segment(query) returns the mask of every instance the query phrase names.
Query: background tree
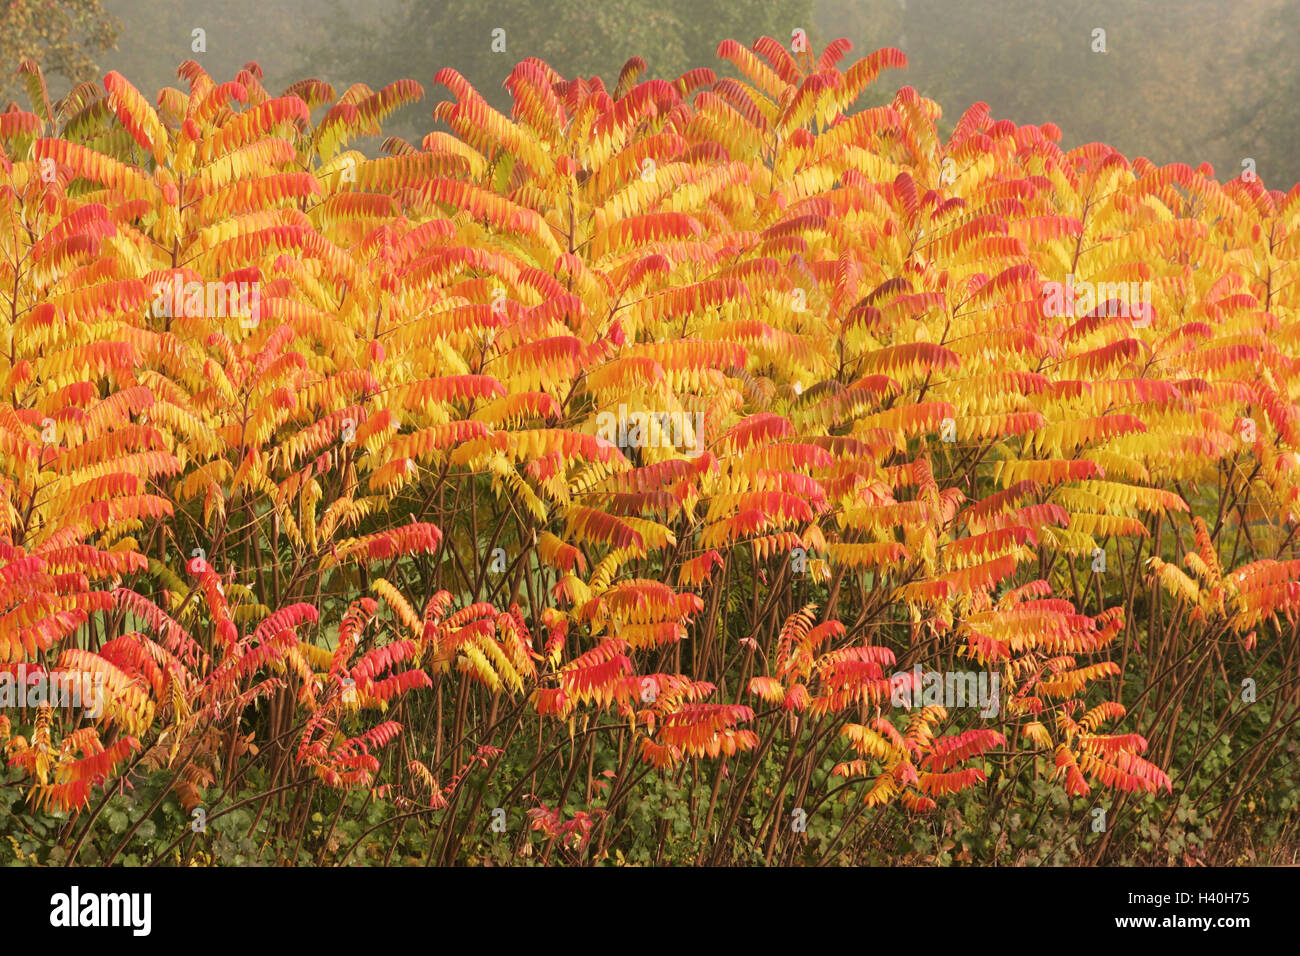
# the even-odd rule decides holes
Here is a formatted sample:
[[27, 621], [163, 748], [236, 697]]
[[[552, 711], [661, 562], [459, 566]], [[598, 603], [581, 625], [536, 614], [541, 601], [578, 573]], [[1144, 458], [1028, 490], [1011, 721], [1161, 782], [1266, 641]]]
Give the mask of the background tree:
[[[1055, 122], [1062, 130], [1064, 148], [1095, 141], [1110, 143], [1129, 157], [1142, 155], [1158, 163], [1210, 161], [1220, 179], [1241, 174], [1243, 158], [1255, 159], [1259, 177], [1270, 187], [1285, 190], [1300, 178], [1300, 151], [1293, 116], [1300, 85], [1300, 31], [1295, 31], [1296, 0], [1178, 0], [1136, 4], [1122, 0], [1047, 3], [1021, 0], [817, 0], [815, 22], [819, 39], [844, 35], [862, 49], [892, 44], [907, 53], [910, 67], [897, 77], [943, 105], [946, 114], [939, 127], [947, 132], [970, 103], [983, 100], [995, 115], [1021, 123]], [[1105, 30], [1106, 53], [1093, 52], [1093, 30]]]
[[12, 99], [23, 86], [16, 68], [21, 61], [30, 59], [39, 62], [47, 75], [55, 74], [72, 81], [97, 78], [96, 54], [114, 47], [120, 25], [99, 0], [11, 0], [0, 7], [0, 63], [4, 68], [0, 73], [0, 100]]
[[[1300, 178], [1300, 143], [1291, 116], [1300, 84], [1300, 32], [1294, 30], [1296, 0], [1157, 0], [1141, 4], [1112, 0], [1041, 3], [1030, 0], [796, 0], [695, 4], [682, 0], [611, 0], [587, 7], [518, 0], [374, 0], [361, 6], [334, 0], [227, 0], [218, 6], [192, 0], [162, 6], [151, 0], [102, 0], [124, 25], [120, 47], [100, 65], [127, 74], [145, 90], [177, 85], [174, 64], [193, 56], [214, 74], [233, 75], [250, 59], [262, 64], [266, 88], [278, 91], [306, 74], [344, 88], [357, 80], [377, 88], [405, 75], [423, 83], [430, 96], [389, 119], [386, 130], [409, 139], [429, 131], [431, 105], [446, 94], [433, 88], [432, 78], [444, 65], [459, 70], [500, 110], [509, 105], [501, 84], [511, 65], [528, 56], [541, 57], [563, 74], [611, 77], [634, 53], [647, 60], [647, 76], [674, 76], [693, 66], [709, 66], [726, 76], [729, 65], [715, 55], [719, 40], [769, 35], [787, 42], [794, 27], [806, 27], [814, 46], [843, 35], [860, 51], [893, 45], [907, 53], [910, 64], [859, 106], [880, 105], [899, 85], [910, 84], [945, 108], [939, 128], [946, 133], [971, 102], [988, 101], [993, 115], [1021, 123], [1053, 121], [1062, 128], [1065, 148], [1096, 140], [1112, 144], [1130, 157], [1143, 155], [1158, 163], [1209, 161], [1220, 178], [1238, 176], [1248, 156], [1267, 185], [1284, 190]], [[1107, 54], [1092, 53], [1092, 29], [1106, 29]], [[206, 31], [206, 51], [193, 52], [191, 33], [198, 26]], [[506, 53], [493, 52], [492, 29], [505, 29]], [[77, 79], [99, 80], [94, 71]]]
[[[512, 101], [502, 85], [516, 62], [527, 57], [540, 57], [564, 76], [600, 76], [612, 88], [621, 67], [634, 55], [647, 61], [646, 77], [673, 78], [702, 64], [724, 72], [728, 64], [717, 59], [716, 48], [721, 39], [740, 36], [748, 43], [765, 34], [788, 40], [796, 27], [812, 32], [813, 0], [745, 0], [724, 4], [700, 4], [691, 0], [613, 0], [589, 5], [538, 3], [527, 0], [394, 0], [388, 17], [374, 17], [371, 10], [333, 0], [324, 17], [333, 24], [322, 45], [299, 44], [298, 74], [311, 70], [322, 71], [335, 83], [361, 81], [376, 88], [392, 81], [392, 65], [398, 63], [437, 100], [445, 91], [434, 93], [434, 77], [442, 67], [452, 67], [466, 77], [496, 109], [507, 111]], [[420, 105], [388, 126], [402, 136], [404, 121], [411, 123], [410, 135], [420, 135], [428, 129], [428, 105]]]
[[1260, 42], [1243, 55], [1244, 72], [1250, 81], [1240, 97], [1244, 107], [1227, 117], [1217, 135], [1235, 138], [1239, 143], [1256, 144], [1254, 154], [1268, 183], [1273, 179], [1268, 174], [1276, 171], [1283, 173], [1275, 185], [1280, 189], [1300, 177], [1300, 131], [1296, 124], [1296, 105], [1300, 100], [1300, 33], [1295, 28], [1300, 10], [1295, 2], [1282, 2], [1260, 21]]

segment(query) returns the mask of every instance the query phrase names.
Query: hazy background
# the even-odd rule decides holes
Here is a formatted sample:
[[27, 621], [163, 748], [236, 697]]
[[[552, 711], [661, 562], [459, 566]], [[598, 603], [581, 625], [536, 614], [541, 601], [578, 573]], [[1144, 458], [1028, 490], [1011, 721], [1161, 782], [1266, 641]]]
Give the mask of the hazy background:
[[[692, 0], [594, 0], [575, 4], [535, 0], [244, 0], [13, 0], [0, 15], [0, 53], [6, 61], [0, 103], [19, 96], [11, 73], [18, 54], [30, 56], [35, 43], [44, 66], [98, 81], [109, 68], [121, 71], [152, 100], [161, 86], [179, 85], [174, 68], [191, 56], [221, 80], [252, 59], [265, 70], [264, 84], [273, 94], [306, 75], [328, 80], [340, 93], [353, 81], [377, 87], [400, 77], [412, 77], [426, 86], [426, 100], [393, 118], [385, 130], [415, 141], [432, 126], [431, 105], [449, 94], [432, 79], [444, 65], [460, 70], [500, 109], [509, 105], [500, 83], [520, 58], [539, 56], [565, 75], [602, 75], [609, 83], [623, 62], [634, 53], [648, 60], [650, 75], [673, 77], [694, 66], [721, 67], [713, 51], [728, 36], [748, 43], [765, 33], [788, 42], [793, 28], [804, 27], [817, 49], [838, 36], [850, 38], [858, 55], [889, 44], [904, 49], [912, 63], [906, 70], [887, 72], [877, 84], [876, 102], [906, 83], [940, 102], [949, 125], [974, 101], [987, 101], [995, 117], [1061, 126], [1066, 147], [1098, 139], [1160, 163], [1209, 161], [1221, 180], [1237, 174], [1250, 156], [1267, 186], [1287, 190], [1300, 178], [1300, 0], [733, 0], [721, 3]], [[207, 53], [191, 53], [191, 30], [205, 29]], [[492, 52], [492, 29], [506, 29], [506, 53]], [[1092, 52], [1096, 28], [1105, 30], [1106, 54]], [[52, 93], [68, 89], [66, 78], [51, 77]], [[114, 34], [116, 49], [101, 49]]]

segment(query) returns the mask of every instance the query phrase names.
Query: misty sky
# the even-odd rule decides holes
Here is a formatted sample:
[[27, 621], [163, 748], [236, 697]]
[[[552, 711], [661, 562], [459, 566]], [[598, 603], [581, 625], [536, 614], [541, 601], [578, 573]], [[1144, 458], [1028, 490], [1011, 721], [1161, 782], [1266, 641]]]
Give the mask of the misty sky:
[[[1061, 126], [1066, 147], [1099, 140], [1160, 163], [1210, 161], [1221, 180], [1239, 173], [1244, 158], [1251, 157], [1268, 186], [1285, 190], [1300, 178], [1300, 124], [1295, 123], [1300, 92], [1300, 0], [790, 0], [781, 10], [796, 9], [815, 44], [846, 35], [859, 55], [885, 45], [902, 46], [912, 63], [907, 70], [886, 73], [880, 82], [887, 94], [907, 83], [939, 101], [950, 124], [974, 101], [987, 101], [995, 117]], [[528, 55], [541, 55], [563, 73], [590, 73], [602, 70], [600, 37], [636, 29], [647, 14], [625, 12], [657, 8], [651, 0], [600, 0], [584, 7], [533, 0], [228, 0], [106, 0], [105, 7], [122, 22], [116, 50], [99, 55], [99, 66], [123, 72], [152, 99], [163, 85], [177, 85], [175, 66], [193, 55], [218, 79], [230, 76], [249, 59], [260, 62], [272, 93], [309, 74], [330, 81], [340, 92], [356, 80], [376, 86], [408, 75], [426, 85], [426, 101], [390, 121], [390, 131], [416, 138], [431, 127], [430, 109], [446, 93], [431, 81], [442, 65], [459, 69], [500, 107], [506, 104], [499, 85], [511, 65]], [[689, 7], [676, 29], [708, 40], [708, 50], [727, 35], [708, 36], [725, 10], [745, 9], [745, 0], [722, 5], [703, 2]], [[490, 29], [501, 24], [512, 32], [509, 54], [493, 61], [484, 55]], [[650, 40], [643, 51], [652, 72], [668, 55]], [[206, 30], [206, 54], [191, 53], [191, 31], [198, 26]], [[547, 16], [582, 9], [586, 29]], [[645, 32], [679, 50], [669, 27]], [[1094, 30], [1105, 29], [1106, 53], [1095, 52]], [[750, 19], [727, 25], [742, 41]], [[716, 59], [692, 65], [720, 66]]]

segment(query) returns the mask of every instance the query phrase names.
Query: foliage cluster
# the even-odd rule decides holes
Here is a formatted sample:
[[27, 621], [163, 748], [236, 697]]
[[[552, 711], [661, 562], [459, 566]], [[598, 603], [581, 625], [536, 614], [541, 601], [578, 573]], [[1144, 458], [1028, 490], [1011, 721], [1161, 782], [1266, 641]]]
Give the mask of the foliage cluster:
[[[611, 89], [525, 59], [511, 73], [512, 115], [498, 113], [454, 70], [438, 74], [455, 97], [434, 111], [447, 128], [369, 159], [350, 146], [424, 91], [412, 81], [337, 91], [312, 79], [270, 95], [255, 64], [220, 82], [190, 60], [153, 105], [116, 72], [51, 104], [38, 68], [24, 66], [32, 106], [0, 113], [0, 660], [103, 691], [103, 710], [42, 705], [5, 711], [7, 850], [20, 862], [786, 863], [1285, 859], [1296, 850], [1295, 726], [1300, 717], [1300, 560], [1294, 556], [1300, 457], [1300, 193], [1124, 157], [1101, 143], [1063, 152], [1057, 128], [996, 121], [977, 103], [941, 138], [938, 106], [905, 86], [884, 106], [852, 111], [864, 89], [905, 57], [886, 48], [841, 68], [846, 40], [816, 55], [796, 35], [793, 52], [772, 39], [718, 46], [744, 82], [696, 67], [674, 81], [642, 80], [634, 57]], [[917, 669], [998, 677], [996, 709], [898, 705], [892, 675]], [[167, 291], [255, 283], [253, 309]], [[1054, 308], [1062, 286], [1110, 291]]]

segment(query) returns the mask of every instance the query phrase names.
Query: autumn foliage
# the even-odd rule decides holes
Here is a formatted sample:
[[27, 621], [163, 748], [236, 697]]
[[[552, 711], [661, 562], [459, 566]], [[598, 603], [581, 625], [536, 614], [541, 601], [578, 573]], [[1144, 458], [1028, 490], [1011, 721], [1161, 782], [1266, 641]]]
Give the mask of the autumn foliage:
[[[357, 146], [424, 91], [409, 81], [339, 92], [312, 79], [270, 95], [255, 63], [223, 83], [190, 60], [153, 104], [116, 72], [51, 104], [38, 69], [25, 66], [32, 107], [0, 113], [0, 661], [103, 690], [102, 713], [66, 706], [6, 709], [0, 723], [16, 810], [58, 820], [49, 843], [113, 863], [146, 819], [159, 828], [153, 860], [213, 859], [189, 815], [261, 807], [249, 832], [261, 861], [860, 862], [918, 827], [954, 848], [951, 810], [1007, 860], [1007, 830], [1045, 812], [1063, 819], [1076, 859], [1140, 852], [1137, 829], [1108, 843], [1126, 811], [1179, 831], [1191, 800], [1222, 844], [1273, 816], [1294, 841], [1294, 729], [1300, 717], [1300, 562], [1294, 544], [1300, 474], [1300, 192], [1122, 156], [1098, 143], [1063, 152], [1057, 128], [996, 121], [977, 103], [942, 137], [938, 105], [904, 86], [887, 105], [857, 110], [860, 94], [905, 57], [888, 48], [846, 65], [847, 40], [815, 56], [766, 39], [718, 46], [729, 76], [701, 67], [673, 81], [644, 80], [634, 59], [611, 88], [525, 59], [508, 79], [514, 114], [498, 114], [452, 69], [423, 142], [384, 139], [378, 159]], [[996, 675], [995, 711], [892, 699], [914, 670]], [[126, 836], [101, 835], [109, 799], [139, 790]], [[1086, 296], [1061, 309], [1050, 288], [1143, 290], [1138, 298]], [[381, 823], [340, 844], [336, 828], [378, 805]], [[1214, 765], [1218, 741], [1239, 731], [1251, 743]], [[1110, 808], [1111, 830], [1090, 832], [1093, 807]], [[256, 289], [213, 308], [211, 289]]]

